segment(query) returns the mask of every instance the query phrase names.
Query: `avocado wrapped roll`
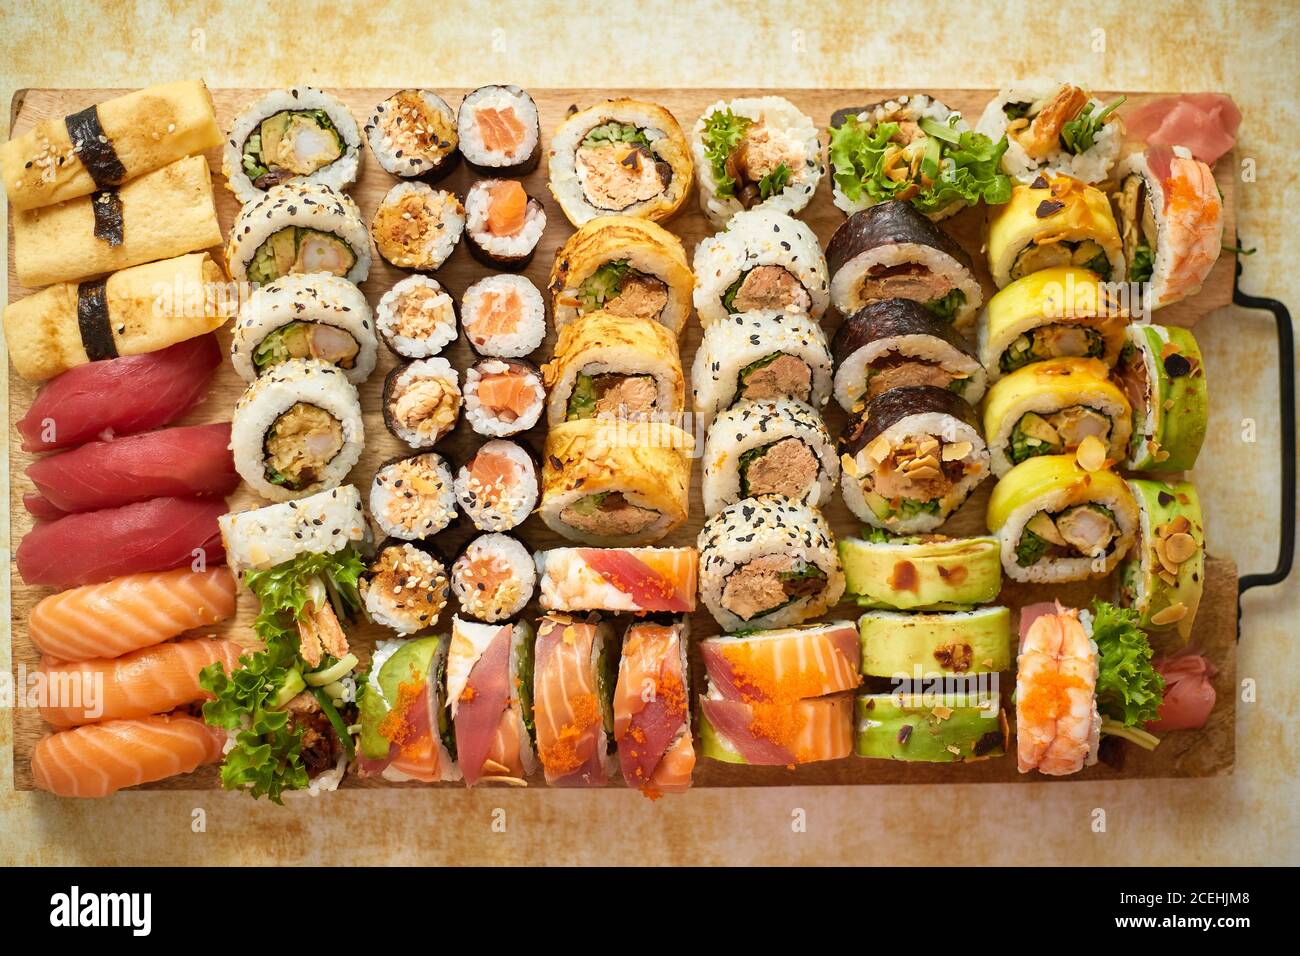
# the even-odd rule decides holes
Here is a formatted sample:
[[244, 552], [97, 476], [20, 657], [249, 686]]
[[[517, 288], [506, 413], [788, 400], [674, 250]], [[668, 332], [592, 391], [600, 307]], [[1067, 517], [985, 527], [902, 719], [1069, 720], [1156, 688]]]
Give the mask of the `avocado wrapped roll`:
[[1034, 362], [1058, 358], [1098, 358], [1107, 366], [1115, 366], [1122, 346], [1129, 314], [1092, 272], [1074, 267], [1048, 268], [1013, 282], [993, 296], [979, 319], [979, 355], [991, 385], [1001, 377]]
[[876, 300], [902, 298], [915, 300], [961, 330], [971, 325], [984, 298], [969, 256], [955, 241], [907, 202], [892, 199], [854, 214], [836, 229], [827, 247], [827, 260], [831, 276], [831, 302], [842, 315], [850, 315]]
[[834, 394], [841, 407], [850, 412], [885, 391], [901, 385], [927, 385], [949, 389], [973, 405], [979, 402], [985, 390], [985, 371], [965, 338], [934, 312], [907, 298], [876, 300], [844, 320], [836, 332], [831, 346], [835, 360]]
[[1011, 469], [995, 486], [987, 508], [987, 526], [1000, 538], [1003, 569], [1013, 580], [1051, 583], [1082, 580], [1108, 575], [1128, 552], [1138, 529], [1138, 511], [1131, 492], [1120, 477], [1108, 470], [1086, 471], [1070, 455], [1049, 455], [1029, 459]]
[[858, 625], [862, 651], [862, 673], [867, 676], [918, 680], [936, 673], [958, 675], [1009, 670], [1012, 662], [1012, 640], [1009, 608], [997, 606], [959, 612], [908, 613], [880, 610], [868, 611], [859, 618]]
[[1106, 459], [1117, 463], [1126, 455], [1131, 427], [1131, 408], [1123, 392], [1107, 378], [1108, 370], [1100, 360], [1071, 358], [1032, 363], [997, 381], [989, 391], [984, 408], [984, 433], [988, 442], [994, 474], [1001, 477], [1015, 465], [1035, 456], [1073, 453], [1087, 437], [1097, 438], [1106, 449]]
[[855, 752], [861, 757], [942, 763], [963, 762], [1005, 755], [1009, 739], [1008, 720], [997, 695], [986, 693], [925, 695], [900, 693], [861, 695], [856, 700]]
[[1138, 507], [1140, 522], [1134, 549], [1120, 567], [1121, 604], [1138, 610], [1142, 628], [1157, 630], [1175, 629], [1185, 643], [1189, 638], [1203, 590], [1205, 549], [1204, 528], [1199, 499], [1195, 487], [1187, 481], [1169, 483], [1154, 480], [1132, 479], [1127, 482]]
[[956, 610], [995, 600], [1002, 584], [999, 545], [994, 537], [950, 538], [943, 535], [924, 535], [894, 538], [878, 530], [869, 538], [842, 537], [837, 543], [846, 578], [846, 595], [863, 607], [905, 610]]
[[1192, 333], [1184, 328], [1133, 324], [1128, 329], [1115, 373], [1132, 404], [1133, 425], [1124, 465], [1128, 469], [1153, 472], [1176, 472], [1189, 470], [1194, 466], [1207, 431], [1208, 402], [1205, 372], [1199, 347]]
[[845, 503], [864, 522], [900, 535], [928, 532], [942, 525], [989, 473], [989, 452], [977, 428], [975, 412], [966, 401], [949, 391], [931, 386], [904, 386], [882, 393], [851, 418], [841, 443], [842, 485]]
[[1010, 202], [991, 213], [986, 243], [989, 267], [996, 285], [1001, 289], [1015, 280], [1047, 268], [1073, 266], [1087, 269], [1105, 280], [1122, 280], [1125, 276], [1125, 258], [1117, 226], [1106, 195], [1098, 189], [1066, 176], [1038, 176], [1031, 183], [1014, 187]]

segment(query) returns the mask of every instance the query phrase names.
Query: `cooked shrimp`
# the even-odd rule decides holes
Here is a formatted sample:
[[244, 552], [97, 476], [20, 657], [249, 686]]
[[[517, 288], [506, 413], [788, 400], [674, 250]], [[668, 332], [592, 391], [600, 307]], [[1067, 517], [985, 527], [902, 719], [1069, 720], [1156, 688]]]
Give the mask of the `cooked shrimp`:
[[1161, 182], [1164, 191], [1167, 241], [1175, 252], [1176, 267], [1171, 269], [1161, 296], [1161, 304], [1181, 299], [1198, 292], [1205, 277], [1219, 257], [1222, 238], [1222, 204], [1213, 174], [1208, 166], [1193, 158], [1175, 155], [1171, 159], [1169, 174]]
[[1078, 611], [1058, 609], [1058, 613], [1046, 613], [1034, 620], [1024, 638], [1019, 655], [1016, 696], [1018, 767], [1023, 774], [1035, 769], [1050, 775], [1065, 775], [1079, 771], [1086, 764], [1095, 762], [1100, 723], [1094, 695], [1098, 668], [1097, 648], [1078, 619]]

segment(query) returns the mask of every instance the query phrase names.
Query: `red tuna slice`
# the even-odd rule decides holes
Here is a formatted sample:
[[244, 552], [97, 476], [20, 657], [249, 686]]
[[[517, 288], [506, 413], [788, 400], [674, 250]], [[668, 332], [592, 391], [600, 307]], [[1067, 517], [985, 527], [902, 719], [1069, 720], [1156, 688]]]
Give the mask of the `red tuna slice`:
[[1158, 713], [1158, 719], [1146, 725], [1149, 730], [1156, 733], [1187, 729], [1197, 729], [1205, 725], [1218, 697], [1211, 681], [1217, 671], [1206, 658], [1191, 653], [1175, 657], [1158, 659], [1152, 665], [1165, 678], [1166, 684], [1163, 701]]
[[688, 594], [683, 594], [678, 582], [670, 580], [625, 549], [582, 548], [580, 552], [586, 564], [613, 586], [631, 597], [639, 611], [678, 613], [694, 611], [694, 584]]
[[1022, 645], [1029, 630], [1035, 620], [1044, 615], [1062, 613], [1062, 609], [1058, 602], [1043, 602], [1024, 606], [1020, 609], [1019, 620], [1019, 643]]
[[166, 429], [107, 441], [90, 442], [78, 448], [37, 460], [27, 468], [28, 476], [52, 506], [68, 513], [114, 507], [154, 497], [204, 495], [224, 496], [233, 492], [240, 482], [230, 450], [230, 423]]
[[68, 513], [56, 506], [39, 493], [24, 493], [23, 498], [23, 504], [28, 513], [38, 520], [51, 521], [63, 517]]
[[509, 654], [513, 628], [507, 625], [500, 628], [470, 672], [466, 685], [467, 694], [463, 694], [458, 704], [454, 723], [458, 758], [466, 785], [474, 786], [480, 778], [502, 716], [509, 706]]
[[196, 560], [195, 551], [201, 551], [205, 565], [220, 565], [226, 560], [217, 520], [227, 509], [223, 499], [158, 498], [121, 507], [70, 515], [54, 521], [36, 525], [22, 540], [15, 555], [19, 573], [28, 585], [62, 588], [103, 582], [127, 574], [167, 570], [189, 565]]
[[42, 387], [27, 414], [16, 425], [26, 451], [46, 451], [78, 445], [107, 433], [132, 434], [165, 425], [177, 419], [203, 398], [212, 375], [221, 363], [222, 353], [214, 334], [207, 334], [152, 353], [92, 362], [64, 372]]
[[749, 704], [737, 701], [700, 698], [701, 710], [718, 735], [730, 743], [749, 764], [778, 766], [793, 764], [796, 758], [788, 749], [751, 731], [754, 711]]

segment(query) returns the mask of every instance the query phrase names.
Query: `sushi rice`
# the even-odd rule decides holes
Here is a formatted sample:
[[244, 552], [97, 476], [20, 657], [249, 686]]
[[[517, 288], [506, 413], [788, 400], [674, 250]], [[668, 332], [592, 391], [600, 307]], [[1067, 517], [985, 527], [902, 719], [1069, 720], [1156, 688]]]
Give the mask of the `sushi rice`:
[[[1041, 174], [1070, 176], [1090, 185], [1105, 180], [1118, 157], [1123, 140], [1123, 124], [1116, 118], [1108, 117], [1097, 130], [1090, 147], [1076, 154], [1063, 147], [1060, 141], [1041, 160], [1032, 157], [1010, 127], [1015, 123], [1005, 111], [1022, 112], [1024, 119], [1029, 121], [1055, 98], [1071, 87], [1052, 80], [1040, 80], [1021, 83], [1001, 90], [986, 106], [976, 127], [976, 131], [996, 142], [1006, 135], [1009, 144], [1002, 161], [1004, 171], [1019, 183], [1029, 183]], [[1095, 97], [1087, 96], [1085, 109], [1090, 109], [1093, 117], [1101, 114], [1108, 108]]]
[[450, 294], [433, 278], [421, 275], [411, 275], [399, 281], [382, 296], [376, 310], [376, 325], [379, 333], [392, 352], [403, 358], [420, 359], [435, 356], [458, 337], [455, 304]]
[[273, 568], [304, 554], [332, 554], [349, 545], [365, 548], [371, 537], [359, 491], [353, 484], [343, 486], [300, 499], [224, 515], [218, 520], [228, 564], [235, 573]]
[[[235, 282], [268, 282], [290, 273], [332, 273], [358, 284], [368, 278], [372, 257], [370, 236], [355, 202], [348, 196], [322, 183], [286, 183], [272, 188], [263, 195], [244, 205], [232, 224], [225, 253], [228, 272]], [[292, 244], [295, 257], [287, 268], [282, 268], [275, 254], [282, 237], [286, 244]]]
[[376, 472], [370, 489], [369, 502], [372, 519], [385, 535], [407, 541], [422, 540], [443, 531], [456, 517], [456, 503], [452, 470], [443, 456], [435, 452], [425, 452], [417, 455], [396, 459], [381, 466]]

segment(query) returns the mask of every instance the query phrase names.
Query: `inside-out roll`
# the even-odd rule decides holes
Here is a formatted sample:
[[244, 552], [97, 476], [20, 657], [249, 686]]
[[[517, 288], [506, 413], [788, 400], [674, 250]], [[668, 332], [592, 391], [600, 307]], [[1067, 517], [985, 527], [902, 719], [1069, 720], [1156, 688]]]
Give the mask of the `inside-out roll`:
[[862, 653], [862, 673], [868, 676], [922, 680], [935, 674], [960, 675], [1010, 670], [1012, 661], [1012, 637], [1009, 609], [1002, 605], [955, 612], [903, 612], [888, 610], [871, 610], [862, 615], [858, 622]]
[[233, 369], [248, 383], [288, 359], [318, 359], [341, 369], [350, 383], [361, 384], [369, 377], [376, 363], [377, 340], [369, 304], [357, 286], [340, 277], [321, 274], [290, 274], [255, 290], [240, 308], [231, 348]]
[[1107, 197], [1102, 191], [1067, 176], [1039, 176], [1028, 184], [1014, 187], [1010, 202], [991, 213], [986, 242], [988, 264], [995, 283], [999, 289], [1018, 279], [1048, 268], [1072, 266], [1089, 270], [1102, 279], [1121, 281], [1126, 275], [1123, 247]]
[[954, 610], [995, 600], [1001, 588], [1001, 567], [998, 541], [995, 537], [952, 538], [933, 534], [894, 538], [878, 530], [865, 538], [841, 537], [838, 544], [846, 579], [846, 592], [862, 606], [914, 610]]
[[568, 115], [552, 136], [549, 152], [549, 188], [569, 220], [577, 227], [599, 216], [615, 214], [661, 220], [671, 217], [683, 204], [691, 187], [693, 164], [685, 136], [671, 111], [655, 104], [631, 99], [613, 99]]
[[236, 467], [242, 478], [262, 496], [275, 502], [298, 498], [338, 486], [358, 460], [364, 446], [364, 432], [357, 390], [337, 367], [314, 359], [293, 359], [280, 364], [256, 380], [237, 401], [231, 425], [231, 443]]
[[370, 237], [357, 205], [351, 198], [323, 184], [309, 183], [290, 183], [272, 188], [259, 198], [245, 205], [235, 219], [225, 251], [228, 270], [233, 280], [266, 283], [290, 273], [327, 273], [342, 276], [355, 283], [363, 282], [368, 275], [372, 257]]
[[455, 733], [457, 755], [467, 787], [481, 782], [525, 785], [525, 777], [535, 771], [537, 764], [534, 740], [533, 686], [534, 666], [534, 637], [531, 625], [526, 620], [503, 624], [487, 624], [469, 621], [454, 617], [447, 661], [447, 698]]
[[1133, 409], [1133, 425], [1125, 460], [1125, 467], [1135, 470], [1155, 472], [1176, 472], [1189, 470], [1194, 466], [1206, 434], [1208, 423], [1208, 397], [1204, 366], [1198, 344], [1190, 331], [1185, 328], [1134, 324], [1126, 327], [1124, 344], [1116, 369], [1116, 376], [1124, 388]]
[[1120, 566], [1120, 597], [1123, 605], [1138, 610], [1142, 628], [1158, 630], [1174, 629], [1185, 642], [1189, 639], [1204, 588], [1205, 535], [1199, 496], [1192, 482], [1169, 482], [1132, 478], [1128, 483], [1139, 512], [1139, 527], [1132, 551]]
[[1137, 529], [1138, 513], [1132, 494], [1122, 478], [1107, 470], [1086, 471], [1069, 455], [1033, 457], [1011, 469], [995, 486], [987, 508], [987, 526], [1000, 539], [1003, 569], [1013, 580], [1052, 583], [1083, 580], [1107, 575], [1129, 551]]
[[14, 267], [19, 283], [31, 288], [98, 275], [218, 246], [222, 240], [214, 201], [210, 171], [203, 156], [189, 156], [121, 185], [46, 207], [16, 211], [12, 218]]
[[15, 370], [28, 381], [43, 381], [86, 362], [154, 351], [216, 329], [230, 317], [232, 305], [223, 293], [224, 272], [205, 252], [124, 269], [98, 281], [56, 284], [4, 307], [4, 336]]
[[592, 312], [560, 329], [552, 361], [542, 368], [547, 392], [547, 421], [551, 425], [570, 420], [596, 417], [677, 420], [684, 407], [685, 383], [674, 334], [654, 320], [622, 317], [605, 312]]
[[660, 539], [687, 518], [692, 441], [689, 434], [668, 423], [582, 419], [553, 425], [547, 433], [544, 455], [540, 516], [548, 527], [569, 539], [592, 545], [648, 544]]
[[740, 402], [718, 416], [709, 428], [703, 456], [704, 468], [702, 492], [706, 515], [712, 515], [738, 500], [766, 495], [779, 495], [810, 505], [825, 507], [830, 503], [839, 475], [839, 463], [833, 443], [820, 417], [811, 407], [790, 398]]
[[843, 320], [831, 342], [835, 365], [834, 396], [843, 409], [851, 412], [863, 402], [899, 385], [930, 385], [951, 390], [973, 405], [979, 402], [985, 391], [985, 371], [965, 338], [939, 316], [912, 299], [896, 298], [876, 300]]
[[1014, 282], [991, 297], [979, 320], [978, 334], [979, 356], [990, 382], [1034, 362], [1059, 358], [1094, 358], [1114, 367], [1123, 344], [1129, 313], [1121, 300], [1093, 273], [1078, 267], [1057, 267], [1036, 272]]
[[706, 425], [719, 413], [739, 401], [792, 398], [819, 410], [828, 401], [832, 382], [830, 349], [820, 323], [805, 315], [769, 310], [739, 314], [706, 327], [694, 360], [691, 379], [693, 408]]
[[700, 241], [692, 262], [697, 281], [693, 300], [702, 325], [709, 326], [733, 314], [759, 310], [775, 310], [806, 313], [820, 319], [829, 304], [829, 284], [826, 260], [813, 230], [803, 222], [773, 209], [760, 208], [735, 214], [724, 231]]
[[950, 391], [932, 386], [902, 386], [880, 394], [850, 419], [842, 444], [842, 484], [845, 503], [860, 518], [873, 526], [899, 534], [925, 533], [940, 527], [989, 473], [989, 452], [978, 430], [975, 412], [965, 400]]
[[971, 325], [984, 297], [967, 253], [949, 236], [906, 201], [891, 200], [857, 212], [837, 228], [827, 247], [827, 260], [831, 275], [831, 302], [842, 315], [850, 315], [875, 300], [897, 298], [914, 299], [961, 330]]
[[602, 310], [620, 316], [654, 319], [679, 335], [690, 313], [694, 280], [679, 238], [651, 221], [626, 216], [594, 218], [582, 225], [557, 252], [548, 285], [553, 300], [553, 319], [557, 330], [587, 312]]
[[1123, 97], [1107, 105], [1080, 87], [1049, 80], [1023, 82], [1001, 90], [987, 105], [977, 125], [977, 130], [995, 141], [1005, 136], [1008, 144], [1001, 162], [1007, 173], [1022, 183], [1029, 182], [1041, 173], [1070, 175], [1090, 184], [1105, 180], [1120, 151], [1123, 139], [1123, 125], [1113, 111], [1125, 101]]
[[237, 574], [249, 570], [266, 570], [285, 563], [302, 554], [332, 554], [350, 546], [369, 551], [370, 530], [365, 517], [360, 493], [354, 485], [347, 484], [300, 499], [224, 515], [218, 519], [228, 564]]
[[701, 597], [721, 627], [729, 632], [743, 629], [792, 626], [821, 615], [838, 602], [844, 590], [844, 579], [832, 531], [819, 510], [778, 495], [736, 502], [708, 518], [699, 535]]
[[984, 434], [989, 447], [993, 472], [1000, 477], [1017, 464], [1035, 456], [1074, 453], [1089, 435], [1100, 441], [1110, 462], [1120, 462], [1127, 452], [1133, 414], [1124, 393], [1108, 378], [1109, 370], [1100, 360], [1071, 358], [1036, 362], [1001, 378], [989, 391], [984, 406]]
[[785, 98], [768, 96], [719, 101], [706, 108], [690, 131], [701, 207], [713, 225], [722, 226], [738, 212], [759, 206], [791, 214], [801, 212], [813, 197], [824, 171], [819, 131], [813, 121]]
[[614, 743], [613, 694], [617, 681], [618, 643], [611, 621], [551, 613], [538, 621], [532, 688], [537, 751], [548, 785], [560, 787], [603, 787], [619, 766]]
[[321, 183], [342, 191], [356, 180], [360, 160], [361, 136], [356, 122], [347, 107], [333, 95], [311, 86], [269, 91], [237, 114], [223, 149], [223, 171], [227, 186], [243, 204], [252, 201], [274, 186], [290, 182]]
[[0, 145], [0, 166], [10, 207], [14, 212], [56, 204], [121, 184], [218, 145], [222, 141], [210, 93], [201, 78], [155, 85], [91, 105], [76, 114], [44, 120], [27, 132]]
[[1149, 283], [1142, 300], [1153, 310], [1196, 294], [1220, 257], [1224, 224], [1223, 201], [1211, 169], [1183, 147], [1154, 146], [1125, 158], [1117, 172], [1119, 186], [1112, 198], [1130, 282]]

